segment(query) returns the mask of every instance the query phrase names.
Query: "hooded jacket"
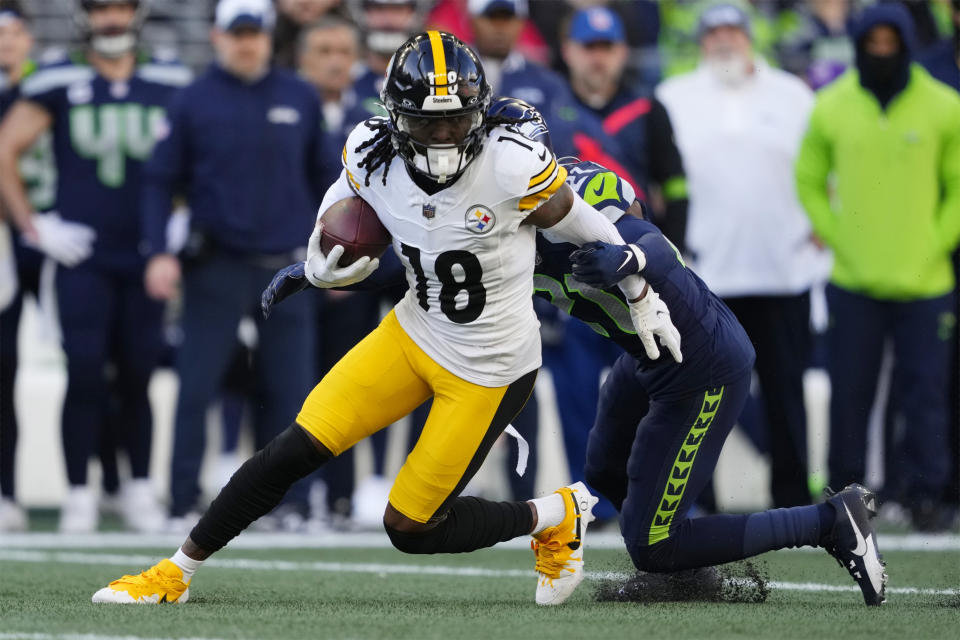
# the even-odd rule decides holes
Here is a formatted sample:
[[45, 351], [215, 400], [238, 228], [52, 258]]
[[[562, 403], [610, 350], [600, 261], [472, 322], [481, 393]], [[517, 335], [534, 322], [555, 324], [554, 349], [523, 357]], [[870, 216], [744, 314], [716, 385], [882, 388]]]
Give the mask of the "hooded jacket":
[[[852, 34], [855, 45], [855, 55], [860, 84], [872, 93], [885, 109], [893, 98], [905, 88], [909, 78], [909, 69], [915, 47], [913, 21], [906, 8], [898, 4], [882, 4], [869, 7], [854, 24]], [[865, 51], [865, 40], [868, 33], [875, 27], [881, 25], [889, 26], [898, 32], [900, 43], [900, 50], [898, 54], [888, 57], [873, 56]]]
[[[859, 72], [852, 68], [818, 95], [796, 163], [797, 192], [818, 237], [833, 249], [835, 259], [831, 280], [836, 286], [878, 299], [902, 301], [936, 297], [950, 293], [955, 283], [949, 255], [960, 239], [960, 97], [948, 87], [935, 80], [918, 65], [909, 64], [906, 83], [883, 108], [876, 94], [863, 86]], [[905, 51], [912, 47], [908, 15], [897, 7], [881, 4], [866, 11], [855, 32], [858, 43], [875, 24], [890, 24], [900, 32]], [[834, 198], [828, 190], [828, 177], [835, 178]]]

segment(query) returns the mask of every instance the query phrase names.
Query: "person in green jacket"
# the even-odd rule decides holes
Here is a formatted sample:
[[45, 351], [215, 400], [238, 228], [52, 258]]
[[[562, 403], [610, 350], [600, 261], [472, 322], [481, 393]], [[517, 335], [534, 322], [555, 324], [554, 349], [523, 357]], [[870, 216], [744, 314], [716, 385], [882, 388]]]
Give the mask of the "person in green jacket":
[[877, 384], [885, 340], [892, 337], [895, 361], [893, 390], [906, 425], [896, 468], [886, 470], [885, 496], [910, 505], [915, 528], [938, 529], [948, 525], [940, 500], [948, 479], [947, 380], [951, 352], [955, 282], [949, 256], [960, 240], [960, 97], [910, 61], [913, 23], [901, 5], [883, 4], [867, 8], [854, 31], [856, 66], [819, 94], [796, 163], [797, 193], [809, 216], [816, 236], [834, 251], [835, 261], [827, 296], [832, 321], [828, 336], [831, 384], [829, 471], [831, 484], [864, 481], [867, 426]]

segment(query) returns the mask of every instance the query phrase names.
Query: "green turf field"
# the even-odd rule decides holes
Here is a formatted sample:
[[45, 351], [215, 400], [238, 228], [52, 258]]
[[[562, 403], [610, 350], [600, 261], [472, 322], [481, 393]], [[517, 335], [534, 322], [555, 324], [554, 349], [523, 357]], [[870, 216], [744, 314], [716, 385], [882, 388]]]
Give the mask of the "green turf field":
[[[88, 601], [93, 591], [119, 575], [143, 569], [171, 549], [113, 548], [5, 548], [0, 540], [0, 639], [25, 638], [33, 640], [115, 638], [350, 638], [523, 639], [710, 638], [897, 639], [958, 637], [960, 618], [960, 551], [886, 551], [890, 576], [888, 601], [881, 609], [864, 607], [860, 594], [848, 589], [854, 584], [829, 556], [822, 552], [787, 551], [764, 555], [762, 565], [773, 587], [763, 604], [714, 603], [650, 604], [595, 602], [596, 588], [612, 575], [632, 571], [625, 554], [613, 548], [587, 549], [588, 578], [570, 601], [561, 607], [541, 608], [533, 604], [532, 552], [514, 548], [488, 550], [464, 555], [411, 557], [387, 548], [355, 549], [227, 549], [204, 567], [195, 579], [190, 602], [184, 605], [128, 606], [93, 605]], [[927, 591], [908, 594], [906, 587]]]

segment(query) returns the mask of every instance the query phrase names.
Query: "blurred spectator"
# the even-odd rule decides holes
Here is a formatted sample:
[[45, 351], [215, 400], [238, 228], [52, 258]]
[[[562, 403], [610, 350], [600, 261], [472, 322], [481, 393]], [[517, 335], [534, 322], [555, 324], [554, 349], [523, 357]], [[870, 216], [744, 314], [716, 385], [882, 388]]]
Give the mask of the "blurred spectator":
[[[359, 61], [360, 51], [359, 33], [355, 25], [343, 18], [328, 16], [303, 28], [299, 41], [297, 65], [300, 75], [316, 89], [321, 101], [323, 123], [333, 149], [341, 150], [350, 131], [358, 124], [376, 113], [366, 108], [359, 100], [353, 85], [353, 73]], [[340, 171], [339, 156], [333, 152], [328, 159], [331, 165], [330, 176], [336, 176]]]
[[[0, 313], [0, 425], [0, 532], [27, 530], [27, 513], [16, 503], [15, 480], [15, 458], [18, 435], [18, 426], [14, 403], [14, 385], [18, 364], [18, 332], [24, 294], [28, 293], [38, 300], [42, 253], [25, 246], [17, 234], [13, 234], [11, 248], [15, 265], [16, 292]], [[35, 70], [36, 64], [29, 58], [33, 42], [28, 20], [19, 2], [0, 2], [0, 115], [1, 119], [20, 96], [21, 81]], [[49, 134], [44, 134], [35, 146], [20, 159], [20, 174], [25, 184], [30, 203], [35, 211], [46, 211], [52, 207], [55, 197], [55, 173], [53, 169]], [[7, 224], [0, 219], [0, 225]]]
[[[908, 424], [901, 450], [904, 468], [886, 470], [888, 496], [911, 507], [914, 527], [933, 530], [946, 526], [940, 500], [948, 479], [947, 384], [950, 353], [947, 347], [952, 334], [955, 280], [950, 257], [960, 237], [960, 97], [910, 61], [913, 45], [909, 12], [899, 5], [883, 4], [866, 9], [855, 29], [856, 67], [819, 94], [796, 166], [798, 192], [819, 238], [834, 250], [835, 262], [827, 295], [832, 322], [829, 334], [831, 391], [829, 468], [832, 485], [864, 481], [867, 427], [885, 340], [892, 338], [899, 408]], [[833, 173], [837, 197], [831, 201], [827, 179]], [[893, 477], [907, 484], [889, 487]]]
[[305, 26], [316, 22], [326, 15], [339, 8], [342, 0], [276, 0], [277, 20], [273, 36], [273, 63], [279, 66], [292, 69], [296, 66], [298, 57], [298, 44], [302, 30]]
[[626, 43], [624, 26], [618, 15], [604, 7], [595, 7], [574, 13], [563, 46], [563, 55], [570, 71], [570, 85], [581, 105], [601, 119], [604, 130], [608, 135], [623, 141], [623, 160], [640, 191], [649, 192], [651, 184], [656, 184], [664, 205], [655, 209], [654, 220], [670, 240], [679, 247], [683, 247], [687, 213], [687, 188], [680, 153], [675, 143], [670, 119], [661, 102], [651, 95], [641, 95], [623, 84], [623, 74], [629, 50]]
[[557, 103], [571, 95], [564, 79], [555, 73], [527, 59], [516, 47], [518, 38], [526, 22], [526, 0], [470, 0], [468, 5], [473, 35], [473, 46], [480, 56], [486, 74], [495, 95], [517, 98], [531, 104], [546, 116], [549, 125], [551, 114]]
[[[87, 484], [87, 462], [104, 436], [109, 404], [119, 397], [123, 443], [130, 459], [132, 480], [126, 485], [122, 512], [130, 528], [150, 531], [162, 525], [162, 515], [148, 478], [153, 423], [146, 389], [160, 351], [161, 306], [147, 297], [143, 289], [143, 259], [138, 252], [140, 225], [135, 213], [139, 201], [141, 168], [152, 147], [173, 89], [189, 81], [189, 72], [180, 65], [140, 58], [135, 48], [145, 8], [136, 0], [83, 0], [79, 19], [84, 29], [85, 49], [74, 59], [65, 58], [30, 75], [22, 84], [22, 99], [12, 107], [0, 129], [0, 190], [26, 241], [61, 263], [56, 282], [63, 346], [67, 359], [68, 384], [63, 409], [63, 441], [70, 490], [61, 512], [60, 529], [67, 532], [85, 532], [97, 529], [98, 497]], [[16, 160], [46, 130], [52, 130], [57, 169], [59, 214], [36, 214], [20, 180]]]
[[[697, 66], [699, 55], [699, 44], [696, 37], [696, 27], [699, 17], [707, 7], [717, 4], [717, 0], [660, 0], [661, 30], [659, 39], [664, 78], [692, 70]], [[757, 55], [764, 58], [770, 64], [778, 64], [780, 43], [793, 40], [795, 33], [803, 27], [803, 21], [795, 9], [802, 3], [798, 0], [735, 0], [735, 4], [746, 12], [751, 22], [753, 37], [753, 48]]]
[[[320, 106], [314, 90], [291, 73], [269, 66], [274, 10], [269, 0], [220, 0], [211, 37], [218, 59], [202, 76], [176, 96], [169, 111], [168, 125], [147, 166], [142, 206], [144, 225], [143, 251], [149, 256], [146, 274], [147, 292], [156, 299], [173, 298], [181, 278], [181, 259], [166, 251], [165, 229], [175, 191], [184, 188], [191, 213], [191, 236], [182, 256], [183, 340], [176, 359], [180, 385], [176, 414], [171, 479], [170, 530], [182, 530], [191, 526], [200, 491], [199, 472], [205, 445], [205, 413], [218, 391], [235, 344], [238, 323], [246, 313], [259, 319], [258, 298], [276, 270], [300, 258], [327, 180], [321, 164], [322, 154], [338, 152], [324, 145], [318, 116]], [[313, 361], [313, 302], [308, 296], [277, 309], [268, 323], [258, 322], [254, 408], [255, 444], [258, 449], [289, 423], [315, 379]]]
[[820, 89], [839, 77], [854, 61], [854, 51], [850, 36], [855, 14], [860, 4], [859, 0], [810, 0], [802, 11], [802, 26], [781, 44], [781, 56], [784, 69], [804, 78], [813, 89]]
[[[549, 64], [549, 49], [538, 28], [539, 23], [527, 19], [528, 15], [529, 0], [502, 0], [498, 1], [484, 0], [440, 0], [427, 16], [427, 24], [429, 28], [450, 32], [467, 42], [475, 41], [477, 37], [476, 16], [502, 9], [513, 15], [520, 16], [517, 25], [503, 26], [515, 33], [504, 34], [504, 38], [510, 38], [514, 43], [510, 45], [524, 58], [540, 65]], [[540, 0], [533, 0], [536, 5]]]
[[355, 79], [354, 89], [364, 107], [376, 115], [387, 115], [380, 103], [380, 94], [388, 63], [394, 52], [411, 36], [420, 31], [423, 25], [424, 15], [430, 3], [426, 0], [348, 0], [348, 6], [351, 15], [361, 31], [365, 51], [364, 64]]
[[[335, 17], [327, 17], [303, 28], [299, 50], [299, 73], [318, 90], [322, 104], [324, 125], [333, 149], [342, 149], [349, 133], [356, 125], [374, 115], [359, 103], [354, 89], [352, 72], [359, 60], [360, 50], [359, 31], [351, 22]], [[317, 345], [318, 372], [321, 377], [351, 348], [377, 326], [379, 321], [380, 295], [364, 291], [353, 292], [326, 290], [316, 290], [314, 297], [318, 304]], [[349, 529], [352, 525], [352, 497], [355, 487], [355, 452], [350, 448], [332, 460], [319, 472], [326, 485], [326, 505], [331, 525], [336, 529]], [[332, 153], [329, 158], [339, 172], [339, 155]], [[377, 514], [382, 511], [383, 503], [377, 505]]]
[[564, 76], [568, 72], [562, 57], [562, 44], [565, 28], [574, 12], [596, 6], [606, 6], [617, 14], [624, 23], [630, 53], [624, 75], [626, 84], [639, 91], [650, 91], [660, 80], [660, 56], [657, 45], [660, 28], [660, 8], [657, 0], [630, 0], [626, 1], [596, 0], [536, 0], [530, 4], [530, 18], [539, 28], [551, 51], [550, 65]]
[[825, 275], [822, 256], [811, 240], [811, 227], [798, 200], [793, 179], [794, 163], [813, 103], [813, 94], [798, 78], [769, 66], [753, 51], [751, 23], [746, 12], [732, 4], [717, 4], [706, 10], [700, 17], [697, 29], [701, 46], [701, 63], [698, 70], [666, 80], [657, 92], [672, 115], [689, 177], [691, 208], [687, 239], [695, 270], [737, 316], [750, 337], [757, 354], [755, 366], [766, 411], [771, 468], [771, 494], [776, 508], [810, 503], [807, 475], [807, 425], [802, 378], [810, 357], [810, 288]]
[[623, 154], [618, 143], [604, 132], [599, 118], [577, 103], [565, 79], [554, 72], [526, 59], [515, 47], [526, 17], [526, 3], [522, 0], [469, 0], [475, 41], [473, 45], [479, 53], [495, 95], [517, 98], [532, 105], [542, 114], [549, 128], [554, 151], [557, 157], [573, 156], [601, 164], [632, 180], [633, 176], [619, 161]]

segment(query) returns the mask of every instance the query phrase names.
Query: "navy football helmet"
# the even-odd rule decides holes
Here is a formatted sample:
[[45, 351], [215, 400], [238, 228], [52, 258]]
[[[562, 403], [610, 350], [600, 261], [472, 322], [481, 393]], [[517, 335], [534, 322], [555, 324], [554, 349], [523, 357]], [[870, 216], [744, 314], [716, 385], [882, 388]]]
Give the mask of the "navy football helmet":
[[485, 136], [485, 121], [492, 94], [479, 58], [467, 45], [450, 33], [430, 31], [412, 37], [399, 48], [390, 60], [380, 97], [389, 115], [389, 130], [394, 148], [410, 168], [441, 184], [461, 174], [481, 150]]
[[552, 152], [554, 151], [548, 127], [541, 113], [532, 105], [520, 99], [511, 97], [499, 97], [494, 99], [488, 111], [488, 119], [493, 120], [500, 118], [516, 121], [506, 125], [508, 129], [534, 141], [540, 142]]

